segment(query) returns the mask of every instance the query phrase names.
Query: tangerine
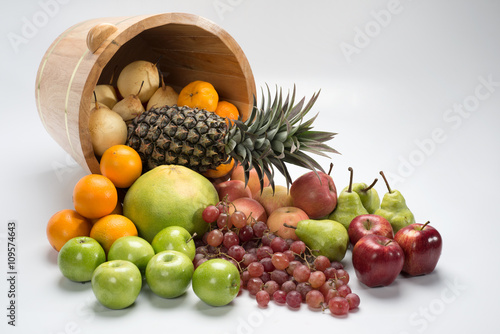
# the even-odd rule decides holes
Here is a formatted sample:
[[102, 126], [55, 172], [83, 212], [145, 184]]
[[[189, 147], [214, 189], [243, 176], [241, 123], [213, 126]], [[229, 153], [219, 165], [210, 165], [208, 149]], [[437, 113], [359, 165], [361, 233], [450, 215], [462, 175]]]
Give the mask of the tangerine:
[[58, 252], [66, 242], [74, 237], [85, 236], [89, 236], [92, 225], [90, 221], [74, 210], [70, 209], [65, 209], [55, 213], [48, 221], [46, 229], [47, 238], [52, 247]]
[[90, 232], [90, 237], [94, 239], [99, 242], [107, 254], [113, 242], [121, 237], [128, 236], [138, 236], [138, 232], [136, 227], [134, 223], [128, 218], [122, 215], [116, 214], [111, 214], [103, 217], [94, 223]]
[[215, 111], [217, 107], [219, 98], [218, 94], [213, 85], [207, 82], [198, 80], [190, 83], [183, 88], [179, 94], [177, 104], [180, 106], [187, 106], [191, 108], [195, 108], [204, 109], [208, 111]]
[[117, 190], [112, 181], [103, 175], [95, 174], [91, 174], [83, 177], [76, 184], [73, 191], [73, 203], [76, 211], [83, 216], [90, 219], [103, 217], [111, 213], [117, 205], [118, 197]]
[[228, 175], [232, 170], [235, 164], [234, 159], [230, 158], [232, 159], [227, 163], [219, 165], [216, 169], [212, 169], [208, 170], [207, 171], [202, 173], [204, 177], [210, 178], [214, 178], [214, 179], [222, 177]]
[[226, 122], [229, 126], [229, 121], [232, 120], [237, 120], [239, 117], [239, 112], [236, 106], [233, 104], [227, 101], [220, 101], [217, 106], [217, 107], [215, 111], [216, 114], [221, 117], [226, 118]]
[[142, 173], [142, 162], [138, 153], [132, 147], [125, 145], [114, 145], [106, 150], [102, 156], [100, 162], [100, 173], [110, 179], [117, 188], [129, 188]]

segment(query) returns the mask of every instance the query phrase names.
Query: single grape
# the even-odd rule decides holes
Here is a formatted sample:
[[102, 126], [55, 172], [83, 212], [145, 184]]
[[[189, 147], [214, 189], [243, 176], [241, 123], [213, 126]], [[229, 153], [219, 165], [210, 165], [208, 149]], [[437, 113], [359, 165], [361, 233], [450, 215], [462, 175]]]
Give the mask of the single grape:
[[295, 253], [292, 251], [288, 249], [289, 250], [284, 251], [283, 254], [285, 254], [289, 261], [289, 262], [294, 261], [295, 261]]
[[257, 249], [256, 254], [259, 260], [260, 260], [267, 257], [271, 258], [273, 251], [270, 246], [262, 246]]
[[206, 255], [202, 253], [196, 253], [194, 258], [193, 260], [193, 264], [197, 262], [197, 261], [206, 257]]
[[251, 277], [248, 281], [246, 287], [247, 285], [247, 290], [249, 291], [250, 295], [254, 295], [254, 297], [257, 293], [259, 291], [262, 289], [263, 283], [261, 279], [257, 277]]
[[262, 238], [264, 234], [264, 233], [268, 228], [266, 223], [261, 221], [257, 221], [253, 226], [253, 230], [254, 236], [258, 238]]
[[259, 262], [252, 262], [247, 266], [247, 270], [251, 277], [260, 277], [264, 272], [264, 266]]
[[281, 290], [282, 290], [288, 293], [288, 292], [297, 290], [296, 289], [296, 284], [291, 280], [289, 280], [285, 282], [281, 285]]
[[254, 236], [253, 232], [253, 228], [249, 225], [245, 225], [239, 229], [238, 235], [240, 239], [241, 242], [246, 242], [251, 240]]
[[325, 295], [324, 293], [325, 301], [326, 303], [330, 302], [328, 301], [335, 297], [341, 297], [336, 289], [329, 289]]
[[263, 272], [263, 273], [260, 277], [263, 282], [265, 283], [270, 280], [271, 280], [271, 278], [270, 273], [267, 272]]
[[242, 273], [241, 271], [240, 278], [243, 282], [244, 284], [244, 286], [245, 288], [247, 283], [251, 277], [249, 273], [247, 272], [249, 271], [243, 271]]
[[275, 270], [271, 272], [271, 279], [277, 282], [280, 286], [285, 282], [289, 280], [289, 276], [285, 271], [276, 269]]
[[271, 272], [276, 269], [275, 268], [270, 257], [266, 257], [258, 261], [263, 264], [265, 272]]
[[273, 280], [268, 280], [264, 285], [262, 289], [269, 293], [268, 294], [272, 296], [275, 291], [279, 290], [280, 287], [279, 287], [278, 283]]
[[347, 300], [345, 298], [341, 297], [334, 297], [328, 301], [328, 307], [331, 313], [335, 315], [339, 315], [339, 316], [347, 314], [349, 309], [349, 304]]
[[334, 279], [333, 281], [335, 285], [336, 290], [337, 289], [341, 286], [345, 285], [344, 281], [340, 279]]
[[333, 268], [334, 267], [329, 267], [324, 270], [324, 273], [327, 280], [330, 279], [336, 279], [334, 278], [338, 277], [337, 275], [337, 269]]
[[270, 300], [270, 295], [267, 291], [263, 290], [261, 290], [256, 293], [256, 298], [257, 304], [261, 307], [266, 307], [268, 304]]
[[219, 211], [219, 213], [228, 213], [229, 209], [229, 207], [228, 203], [222, 202], [221, 202], [217, 204], [216, 207]]
[[324, 295], [326, 295], [327, 294], [328, 290], [336, 288], [334, 282], [330, 280], [327, 280], [319, 289], [320, 292]]
[[349, 294], [345, 296], [345, 297], [349, 304], [349, 310], [354, 309], [358, 307], [360, 303], [360, 299], [358, 295], [354, 293], [349, 293]]
[[287, 257], [284, 253], [278, 252], [276, 253], [274, 253], [271, 258], [272, 262], [272, 263], [276, 269], [283, 270], [284, 270], [288, 267], [289, 263], [289, 261]]
[[249, 264], [253, 262], [257, 262], [258, 260], [257, 256], [254, 254], [246, 252], [243, 256], [241, 264], [244, 267], [248, 267]]
[[228, 248], [228, 250], [231, 246], [240, 244], [239, 243], [239, 238], [237, 234], [233, 231], [229, 231], [225, 233], [224, 232], [223, 242], [224, 246]]
[[321, 308], [323, 303], [324, 303], [324, 297], [322, 293], [317, 290], [310, 290], [306, 295], [305, 301], [308, 306], [315, 309], [317, 308]]
[[286, 270], [289, 275], [293, 275], [293, 270], [297, 267], [295, 266], [303, 264], [301, 262], [297, 260], [292, 260], [294, 261], [290, 261], [288, 267], [287, 266]]
[[242, 246], [238, 245], [232, 245], [228, 250], [227, 254], [231, 257], [236, 261], [239, 262], [243, 260], [243, 257], [246, 253], [245, 249]]
[[252, 243], [252, 241], [249, 242], [245, 243], [244, 249], [245, 248], [247, 252], [247, 253], [256, 255], [256, 254], [258, 247], [255, 247], [258, 245], [248, 245]]
[[230, 221], [233, 226], [237, 228], [241, 228], [246, 225], [247, 219], [246, 215], [244, 212], [240, 211], [236, 211], [232, 213], [230, 217]]
[[343, 285], [339, 287], [338, 286], [337, 291], [338, 291], [340, 296], [345, 298], [346, 296], [352, 292], [350, 287], [347, 285]]
[[309, 291], [314, 290], [308, 282], [301, 282], [296, 285], [296, 291], [300, 293], [302, 297], [302, 300], [305, 301], [306, 296]]
[[350, 279], [348, 272], [343, 269], [338, 269], [337, 272], [337, 278], [341, 279], [344, 283], [344, 284], [348, 284], [348, 283]]
[[306, 248], [305, 242], [298, 240], [292, 243], [289, 248], [290, 250], [299, 255], [303, 254], [305, 252]]
[[194, 268], [196, 269], [197, 267], [208, 260], [207, 258], [203, 258], [198, 260], [194, 263]]
[[229, 219], [229, 215], [227, 213], [223, 212], [222, 211], [219, 215], [219, 216], [217, 219], [217, 226], [219, 229], [223, 229], [228, 228]]
[[302, 298], [299, 292], [295, 291], [291, 291], [286, 294], [286, 304], [292, 308], [299, 308], [302, 302]]
[[297, 265], [293, 271], [293, 276], [297, 282], [307, 282], [309, 278], [311, 272], [308, 266], [303, 264], [299, 264], [301, 265]]
[[266, 246], [270, 246], [270, 245], [272, 241], [276, 236], [275, 234], [271, 233], [264, 233], [261, 240], [262, 244], [262, 245]]
[[317, 256], [313, 263], [314, 266], [317, 271], [321, 271], [322, 272], [328, 268], [330, 267], [330, 261], [326, 256], [320, 255], [318, 256]]
[[218, 247], [223, 241], [224, 235], [221, 230], [217, 229], [213, 229], [215, 230], [210, 231], [207, 236], [207, 244], [213, 247]]
[[217, 207], [213, 205], [209, 205], [203, 210], [202, 214], [202, 218], [205, 222], [210, 223], [212, 223], [216, 221], [219, 216], [220, 213], [218, 208]]
[[343, 269], [343, 266], [341, 262], [337, 261], [332, 261], [330, 266], [333, 268], [338, 269]]
[[326, 279], [325, 274], [321, 271], [315, 271], [311, 273], [310, 273], [308, 281], [311, 285], [311, 287], [315, 289], [320, 287], [325, 283]]
[[208, 253], [207, 246], [205, 245], [201, 246], [196, 247], [195, 253], [198, 254], [204, 254], [204, 255]]
[[281, 290], [276, 290], [273, 294], [272, 296], [275, 302], [279, 304], [284, 304], [286, 303], [286, 299], [287, 293]]
[[269, 246], [273, 249], [273, 252], [283, 252], [287, 250], [289, 248], [285, 240], [285, 239], [282, 238], [278, 236], [272, 239]]

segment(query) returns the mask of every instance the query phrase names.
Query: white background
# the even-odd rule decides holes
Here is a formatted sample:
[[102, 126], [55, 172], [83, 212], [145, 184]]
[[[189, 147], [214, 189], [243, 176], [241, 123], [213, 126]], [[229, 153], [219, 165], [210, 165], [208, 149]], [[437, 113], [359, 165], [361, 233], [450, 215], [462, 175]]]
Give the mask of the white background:
[[[231, 0], [189, 1], [91, 1], [61, 0], [51, 14], [23, 44], [15, 46], [8, 39], [15, 34], [21, 36], [24, 23], [43, 16], [45, 0], [5, 2], [0, 23], [1, 74], [0, 87], [1, 100], [0, 245], [0, 326], [2, 333], [133, 333], [150, 331], [220, 333], [252, 333], [333, 331], [359, 333], [394, 333], [491, 332], [486, 328], [496, 323], [500, 295], [497, 281], [500, 274], [498, 262], [499, 244], [498, 204], [500, 151], [500, 42], [500, 1], [464, 1], [401, 0], [398, 4], [390, 1], [265, 1]], [[71, 195], [74, 184], [85, 174], [45, 131], [37, 113], [34, 96], [36, 71], [45, 52], [53, 41], [71, 25], [95, 17], [153, 14], [164, 12], [190, 12], [212, 20], [230, 33], [240, 45], [249, 59], [258, 89], [266, 84], [291, 89], [295, 83], [299, 95], [308, 97], [321, 88], [321, 93], [314, 110], [320, 112], [316, 128], [340, 133], [330, 144], [343, 154], [331, 157], [335, 165], [333, 175], [338, 188], [342, 189], [348, 182], [348, 166], [354, 167], [355, 181], [370, 183], [382, 169], [391, 176], [392, 187], [402, 191], [418, 222], [430, 221], [442, 234], [444, 241], [443, 253], [435, 273], [410, 279], [400, 276], [390, 287], [369, 289], [356, 280], [349, 253], [343, 261], [352, 278], [351, 287], [361, 298], [360, 309], [344, 318], [334, 318], [328, 312], [313, 312], [303, 305], [298, 312], [272, 303], [264, 310], [257, 307], [255, 300], [245, 294], [226, 307], [212, 308], [200, 302], [191, 290], [184, 296], [175, 300], [163, 300], [144, 290], [133, 307], [119, 311], [107, 310], [97, 304], [89, 284], [73, 284], [61, 276], [56, 265], [57, 254], [46, 241], [45, 228], [50, 216], [61, 209], [72, 208]], [[17, 327], [7, 326], [6, 243], [6, 224], [12, 219], [18, 222], [18, 244]], [[292, 168], [292, 178], [300, 176], [305, 170]], [[379, 181], [376, 188], [382, 196], [386, 187]], [[389, 7], [394, 10], [390, 16], [383, 16]], [[330, 159], [319, 159], [326, 168]]]

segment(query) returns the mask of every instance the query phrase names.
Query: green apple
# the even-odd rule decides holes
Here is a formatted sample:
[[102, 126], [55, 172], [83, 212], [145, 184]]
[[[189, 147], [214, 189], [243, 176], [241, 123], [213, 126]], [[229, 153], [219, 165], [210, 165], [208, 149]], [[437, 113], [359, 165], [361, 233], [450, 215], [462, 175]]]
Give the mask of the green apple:
[[68, 240], [60, 250], [58, 256], [58, 266], [64, 277], [76, 282], [86, 282], [91, 280], [93, 272], [98, 266], [106, 261], [106, 256], [103, 248], [95, 239], [85, 236], [80, 236]]
[[215, 306], [221, 306], [226, 305], [232, 301], [238, 294], [240, 287], [240, 275], [238, 270], [234, 264], [224, 259], [210, 259], [197, 267], [193, 275], [192, 282], [193, 291], [201, 300], [210, 305]]
[[131, 262], [135, 264], [143, 275], [147, 265], [149, 261], [155, 254], [153, 247], [144, 239], [140, 237], [136, 236], [126, 236], [118, 239], [113, 243], [109, 250], [108, 255], [108, 261], [117, 260], [126, 260]]
[[100, 264], [95, 270], [91, 278], [92, 289], [98, 301], [103, 305], [111, 309], [123, 309], [133, 304], [137, 298], [142, 288], [142, 277], [140, 272], [136, 265], [129, 261], [125, 260], [113, 260]]
[[183, 294], [190, 286], [194, 270], [194, 266], [191, 259], [183, 253], [173, 250], [168, 250], [166, 251], [162, 251], [153, 256], [147, 265], [145, 273], [147, 283], [152, 291], [157, 295], [164, 298], [175, 298]]
[[175, 250], [183, 253], [187, 255], [192, 261], [194, 258], [196, 249], [195, 244], [191, 235], [186, 229], [180, 226], [170, 226], [163, 229], [155, 235], [153, 239], [151, 244], [156, 253], [167, 250]]

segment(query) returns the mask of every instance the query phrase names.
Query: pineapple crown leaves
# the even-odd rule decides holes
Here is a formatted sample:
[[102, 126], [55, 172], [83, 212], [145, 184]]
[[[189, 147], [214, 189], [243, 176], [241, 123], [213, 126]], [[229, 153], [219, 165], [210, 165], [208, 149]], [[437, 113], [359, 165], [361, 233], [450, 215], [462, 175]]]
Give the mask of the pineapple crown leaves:
[[[263, 98], [260, 107], [258, 107], [255, 95], [251, 114], [245, 122], [240, 119], [229, 125], [228, 134], [226, 138], [226, 153], [243, 165], [245, 173], [245, 184], [248, 180], [250, 170], [255, 167], [260, 183], [263, 190], [264, 176], [268, 178], [274, 191], [274, 167], [285, 177], [288, 188], [292, 181], [286, 164], [291, 164], [306, 168], [315, 172], [319, 170], [324, 172], [323, 168], [312, 158], [307, 153], [312, 153], [320, 156], [329, 157], [326, 153], [340, 153], [325, 143], [334, 137], [336, 133], [313, 130], [313, 124], [318, 114], [308, 120], [304, 120], [319, 96], [319, 92], [315, 93], [306, 104], [305, 97], [295, 104], [296, 89], [284, 99], [281, 89], [277, 89], [273, 99], [269, 88], [266, 84], [267, 90], [267, 99]], [[265, 96], [263, 88], [261, 96]]]

